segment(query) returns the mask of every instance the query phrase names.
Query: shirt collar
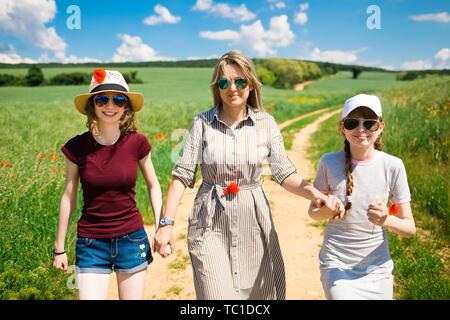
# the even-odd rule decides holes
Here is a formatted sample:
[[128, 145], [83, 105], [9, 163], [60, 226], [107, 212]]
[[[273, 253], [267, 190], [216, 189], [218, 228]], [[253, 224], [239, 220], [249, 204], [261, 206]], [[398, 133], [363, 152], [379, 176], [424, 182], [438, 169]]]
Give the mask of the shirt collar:
[[[247, 115], [240, 121], [244, 121], [248, 119], [249, 117], [255, 124], [256, 120], [256, 116], [255, 113], [254, 108], [247, 104]], [[219, 106], [215, 106], [212, 110], [212, 115], [210, 119], [209, 124], [211, 124], [214, 120], [219, 121]]]

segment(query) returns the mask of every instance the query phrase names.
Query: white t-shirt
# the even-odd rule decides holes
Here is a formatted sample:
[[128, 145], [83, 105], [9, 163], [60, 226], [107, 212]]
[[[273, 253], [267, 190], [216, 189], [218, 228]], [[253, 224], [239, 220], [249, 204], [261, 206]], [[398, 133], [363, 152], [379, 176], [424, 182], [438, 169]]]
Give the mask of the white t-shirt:
[[[386, 205], [390, 199], [393, 203], [400, 203], [411, 202], [410, 193], [405, 168], [401, 159], [376, 150], [374, 156], [370, 161], [362, 162], [353, 160], [353, 178], [352, 209], [343, 219], [329, 220], [322, 247], [319, 256], [321, 269], [334, 268], [353, 269], [353, 271], [362, 273], [379, 272], [386, 268], [392, 268], [392, 261], [390, 257], [386, 231], [368, 221], [367, 210], [370, 203], [376, 201], [383, 201]], [[314, 184], [316, 188], [326, 194], [331, 194], [337, 197], [346, 205], [346, 182], [345, 155], [343, 151], [324, 154], [319, 162], [317, 174]]]

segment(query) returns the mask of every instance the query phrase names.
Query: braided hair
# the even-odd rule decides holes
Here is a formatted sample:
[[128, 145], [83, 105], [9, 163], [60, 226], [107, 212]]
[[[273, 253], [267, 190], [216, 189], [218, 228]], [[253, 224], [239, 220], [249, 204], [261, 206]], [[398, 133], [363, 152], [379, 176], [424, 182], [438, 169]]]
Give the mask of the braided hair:
[[[351, 196], [353, 192], [354, 185], [353, 180], [353, 174], [352, 176], [353, 169], [351, 153], [350, 145], [349, 141], [345, 138], [344, 145], [345, 162], [346, 182], [346, 195], [345, 216], [349, 213], [352, 207], [352, 200]], [[384, 124], [382, 117], [378, 117], [372, 110], [366, 107], [359, 107], [354, 110], [348, 114], [346, 118], [355, 118], [372, 119], [376, 119], [380, 121], [380, 123]], [[374, 143], [374, 148], [377, 150], [382, 151], [383, 147], [382, 140], [382, 132]], [[341, 119], [341, 126], [344, 120], [345, 119]]]

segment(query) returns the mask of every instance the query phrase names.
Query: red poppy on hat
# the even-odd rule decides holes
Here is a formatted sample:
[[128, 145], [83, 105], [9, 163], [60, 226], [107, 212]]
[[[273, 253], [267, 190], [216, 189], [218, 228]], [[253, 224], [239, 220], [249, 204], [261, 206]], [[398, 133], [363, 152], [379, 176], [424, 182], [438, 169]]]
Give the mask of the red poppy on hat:
[[106, 76], [106, 74], [105, 70], [101, 69], [95, 69], [93, 73], [93, 76], [95, 80], [98, 84], [102, 84], [103, 83]]

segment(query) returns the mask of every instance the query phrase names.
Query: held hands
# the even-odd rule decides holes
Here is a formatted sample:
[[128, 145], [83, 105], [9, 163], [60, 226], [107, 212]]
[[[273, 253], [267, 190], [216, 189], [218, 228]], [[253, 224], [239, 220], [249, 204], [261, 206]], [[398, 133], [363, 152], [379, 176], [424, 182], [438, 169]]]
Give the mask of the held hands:
[[368, 219], [368, 220], [375, 225], [379, 226], [383, 226], [386, 220], [389, 215], [389, 211], [388, 207], [380, 202], [373, 202], [369, 205], [367, 213]]
[[328, 197], [320, 198], [316, 199], [316, 206], [321, 209], [320, 210], [326, 214], [329, 219], [336, 219], [343, 218], [345, 214], [345, 207], [343, 203], [342, 203], [340, 199], [332, 195], [328, 195]]
[[159, 227], [155, 234], [153, 241], [153, 251], [158, 253], [164, 258], [168, 256], [173, 252], [174, 252], [175, 247], [174, 245], [173, 226], [169, 225], [163, 227]]

